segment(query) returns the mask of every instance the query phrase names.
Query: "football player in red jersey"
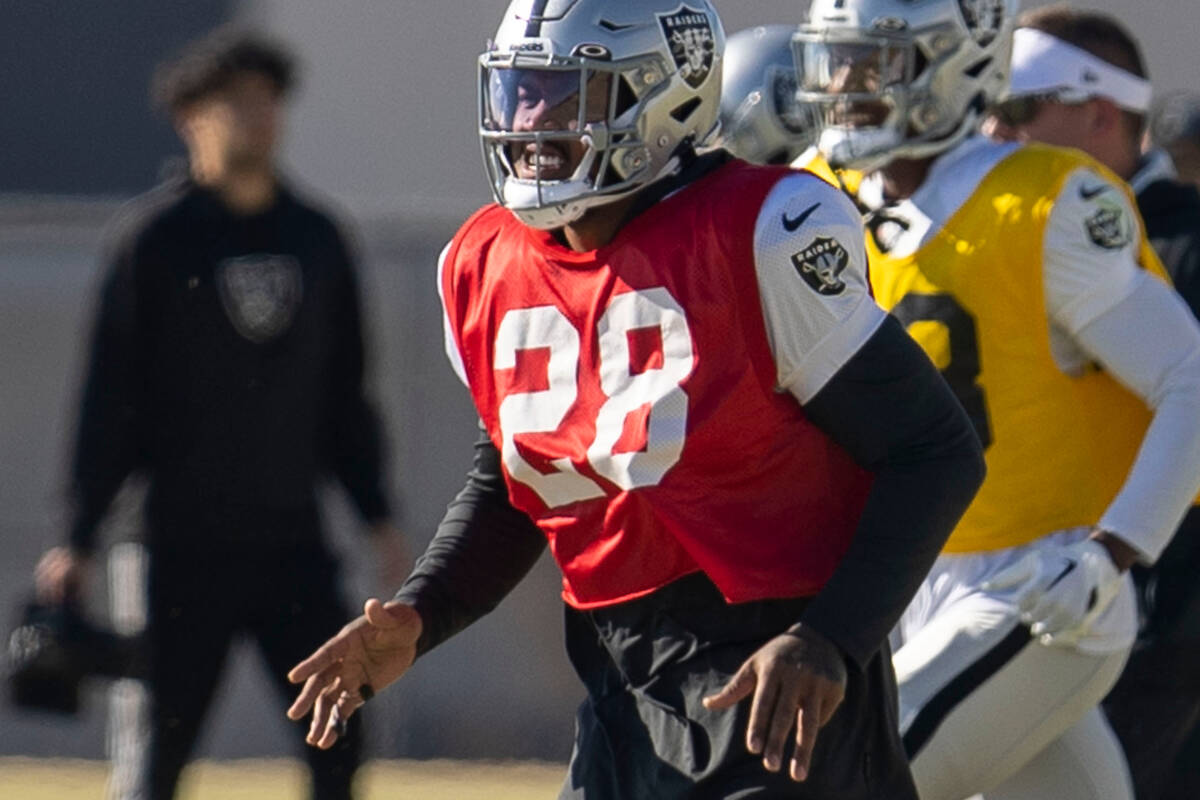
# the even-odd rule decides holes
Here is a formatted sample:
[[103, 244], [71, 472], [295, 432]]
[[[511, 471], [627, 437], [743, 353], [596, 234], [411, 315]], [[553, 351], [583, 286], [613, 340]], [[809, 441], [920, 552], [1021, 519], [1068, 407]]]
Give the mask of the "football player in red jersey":
[[440, 279], [450, 360], [473, 396], [484, 429], [471, 475], [413, 574], [389, 603], [369, 599], [363, 614], [292, 671], [291, 680], [305, 684], [288, 715], [296, 720], [313, 710], [308, 741], [329, 748], [349, 715], [432, 648], [494, 607], [531, 567], [547, 543], [562, 571], [569, 655], [587, 689], [563, 798], [777, 797], [905, 800], [916, 796], [899, 738], [886, 636], [983, 478], [980, 446], [964, 413], [926, 356], [869, 296], [861, 218], [845, 195], [811, 174], [738, 162], [720, 150], [696, 155], [716, 135], [724, 35], [709, 0], [516, 0], [480, 63], [481, 139], [496, 201], [467, 220], [441, 256]]

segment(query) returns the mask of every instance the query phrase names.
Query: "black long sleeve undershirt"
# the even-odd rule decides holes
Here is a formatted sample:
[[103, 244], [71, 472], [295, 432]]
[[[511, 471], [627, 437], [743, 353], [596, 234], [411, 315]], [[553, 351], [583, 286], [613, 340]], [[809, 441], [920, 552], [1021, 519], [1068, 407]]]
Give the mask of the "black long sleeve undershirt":
[[[805, 611], [802, 621], [830, 639], [861, 667], [872, 658], [899, 617], [981, 483], [984, 469], [980, 444], [964, 411], [932, 364], [894, 318], [889, 318], [863, 347], [805, 407], [807, 415], [876, 476], [851, 547], [830, 580]], [[418, 650], [424, 653], [493, 609], [525, 576], [545, 547], [545, 539], [529, 517], [511, 506], [500, 470], [499, 453], [485, 436], [476, 443], [475, 464], [465, 487], [451, 504], [431, 544], [396, 597], [416, 607], [425, 624]]]
[[809, 419], [876, 475], [851, 545], [833, 575], [803, 613], [803, 621], [836, 643], [857, 665], [865, 666], [894, 626], [983, 481], [985, 470], [981, 445], [967, 415], [929, 359], [895, 319], [889, 316], [879, 330], [804, 408]]
[[450, 504], [430, 544], [395, 597], [415, 607], [423, 621], [423, 631], [418, 643], [418, 653], [424, 653], [449, 638], [492, 610], [509, 594], [531, 569], [546, 547], [546, 538], [529, 517], [511, 505], [500, 465], [500, 453], [482, 430], [475, 444], [474, 462], [464, 487]]

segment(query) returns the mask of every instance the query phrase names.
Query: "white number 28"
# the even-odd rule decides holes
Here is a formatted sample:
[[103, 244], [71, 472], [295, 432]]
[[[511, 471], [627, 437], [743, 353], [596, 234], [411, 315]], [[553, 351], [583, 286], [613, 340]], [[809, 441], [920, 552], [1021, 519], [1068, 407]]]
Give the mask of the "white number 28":
[[[585, 454], [569, 444], [573, 438], [564, 436], [562, 457], [549, 461], [554, 471], [543, 473], [528, 463], [518, 450], [513, 437], [520, 434], [557, 432], [579, 398], [580, 360], [580, 334], [564, 314], [553, 305], [507, 311], [497, 330], [495, 370], [515, 368], [518, 350], [549, 349], [546, 389], [508, 394], [499, 407], [503, 462], [512, 478], [532, 488], [550, 508], [602, 496], [605, 490], [595, 480], [577, 471], [570, 457], [584, 455], [594, 471], [624, 490], [656, 484], [679, 459], [686, 435], [688, 399], [680, 385], [693, 369], [693, 342], [683, 310], [664, 287], [619, 294], [613, 298], [597, 324], [600, 388], [605, 398], [598, 410], [580, 409], [575, 413], [594, 413], [595, 435]], [[635, 374], [629, 334], [640, 329], [656, 329], [661, 340], [661, 361]], [[616, 445], [625, 431], [629, 414], [645, 410], [645, 447], [633, 452], [615, 452]]]

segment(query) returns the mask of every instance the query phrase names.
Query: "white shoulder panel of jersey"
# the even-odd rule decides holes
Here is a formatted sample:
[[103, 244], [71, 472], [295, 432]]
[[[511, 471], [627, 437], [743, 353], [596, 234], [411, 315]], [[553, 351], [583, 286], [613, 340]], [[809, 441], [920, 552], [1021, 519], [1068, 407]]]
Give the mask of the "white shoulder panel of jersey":
[[1140, 269], [1137, 262], [1141, 239], [1140, 219], [1122, 188], [1090, 168], [1080, 167], [1068, 176], [1050, 212], [1043, 245], [1045, 295], [1050, 319], [1068, 333], [1075, 334], [1091, 321], [1115, 305], [1131, 292]]
[[437, 287], [442, 306], [442, 311], [444, 346], [445, 351], [452, 368], [464, 385], [469, 385], [464, 364], [456, 340], [452, 332], [444, 294], [443, 278], [445, 263], [451, 243], [447, 243], [439, 254], [437, 268]]
[[858, 210], [844, 193], [812, 174], [798, 173], [781, 178], [765, 199], [757, 220], [754, 239], [754, 258], [767, 331], [777, 367], [778, 386], [791, 392], [803, 403], [811, 399], [860, 348], [886, 317], [869, 294], [863, 227]]

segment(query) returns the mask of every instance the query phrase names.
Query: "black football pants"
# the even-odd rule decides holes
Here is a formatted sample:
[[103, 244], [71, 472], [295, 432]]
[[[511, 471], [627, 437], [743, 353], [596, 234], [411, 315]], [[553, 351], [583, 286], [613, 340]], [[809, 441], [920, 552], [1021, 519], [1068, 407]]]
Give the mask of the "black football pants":
[[750, 699], [729, 710], [711, 713], [700, 700], [720, 688], [760, 646], [799, 620], [804, 599], [755, 602], [729, 606], [706, 577], [688, 576], [648, 596], [610, 608], [584, 612], [567, 609], [566, 634], [569, 655], [589, 692], [577, 715], [574, 752], [560, 800], [665, 800], [679, 798], [799, 798], [803, 800], [917, 800], [898, 731], [896, 686], [886, 645], [863, 672], [850, 666], [845, 700], [818, 736], [809, 778], [801, 784], [789, 780], [786, 769], [774, 774], [763, 768], [762, 757], [748, 752], [745, 745]]
[[[163, 537], [179, 534], [194, 538], [202, 531], [158, 528], [158, 540], [150, 548], [147, 636], [151, 704], [144, 781], [150, 800], [172, 800], [181, 770], [193, 752], [205, 716], [221, 678], [232, 642], [243, 635], [255, 643], [262, 655], [276, 692], [261, 699], [256, 713], [280, 718], [299, 688], [287, 683], [286, 673], [351, 619], [338, 587], [336, 562], [318, 540], [315, 514], [307, 518], [282, 520], [280, 524], [313, 526], [311, 531], [290, 530], [288, 537], [272, 537], [272, 546], [253, 545], [254, 530], [245, 531], [245, 545], [237, 548], [188, 546], [173, 549]], [[349, 733], [327, 752], [303, 744], [308, 722], [288, 723], [312, 772], [313, 800], [345, 800], [351, 797], [351, 783], [360, 759], [360, 714], [351, 719]]]

